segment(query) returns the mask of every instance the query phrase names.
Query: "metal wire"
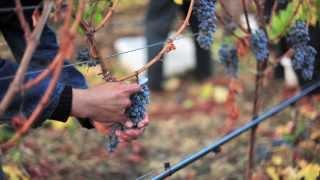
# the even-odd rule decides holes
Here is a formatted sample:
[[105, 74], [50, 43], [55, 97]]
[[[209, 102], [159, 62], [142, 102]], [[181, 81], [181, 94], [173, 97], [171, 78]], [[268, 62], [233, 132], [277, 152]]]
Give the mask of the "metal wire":
[[[118, 53], [115, 53], [105, 57], [106, 58], [101, 58], [104, 60], [110, 59], [114, 57], [120, 56], [121, 55], [130, 53], [146, 49], [153, 47], [164, 45], [167, 41], [162, 41], [154, 43], [148, 45], [144, 47], [134, 49]], [[79, 65], [81, 65], [86, 64], [91, 62], [91, 60], [86, 61], [78, 62], [68, 64], [63, 66], [63, 70], [64, 68], [73, 67]], [[197, 35], [199, 33], [193, 33], [190, 35], [180, 36], [174, 39], [171, 40], [176, 41], [184, 39], [188, 37], [192, 37]], [[48, 68], [46, 68], [42, 69], [33, 71], [26, 72], [25, 75], [30, 75], [34, 74], [39, 73], [47, 69]], [[13, 79], [15, 75], [8, 75], [10, 76], [5, 76], [0, 78], [0, 81], [6, 80]]]
[[[6, 7], [4, 8], [0, 8], [0, 13], [5, 13], [12, 12], [16, 11], [16, 7]], [[33, 10], [38, 8], [39, 7], [41, 6], [39, 5], [32, 5], [30, 6], [23, 6], [22, 9], [25, 10]]]

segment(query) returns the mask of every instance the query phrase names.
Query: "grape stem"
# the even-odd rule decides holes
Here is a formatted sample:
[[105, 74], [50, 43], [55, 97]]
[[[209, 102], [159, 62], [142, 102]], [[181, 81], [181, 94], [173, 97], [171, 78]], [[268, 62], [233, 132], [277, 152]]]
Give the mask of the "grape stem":
[[[245, 33], [248, 33], [247, 29], [245, 28], [240, 24], [236, 21], [235, 22], [234, 18], [227, 8], [223, 1], [224, 0], [218, 0], [218, 1], [220, 4], [222, 9], [228, 17], [234, 21], [240, 29], [241, 30]], [[222, 21], [221, 17], [220, 18]]]
[[[219, 22], [224, 26], [226, 26], [226, 24], [222, 17], [217, 13], [216, 12], [216, 16]], [[240, 41], [241, 41], [241, 37], [234, 33], [236, 32], [232, 31], [231, 32], [232, 36], [233, 36]]]

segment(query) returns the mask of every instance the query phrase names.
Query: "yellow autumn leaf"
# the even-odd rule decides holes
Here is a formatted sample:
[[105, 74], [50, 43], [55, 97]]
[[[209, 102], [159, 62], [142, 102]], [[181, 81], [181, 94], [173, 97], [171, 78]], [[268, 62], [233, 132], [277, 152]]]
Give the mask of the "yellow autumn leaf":
[[74, 126], [75, 122], [73, 118], [69, 118], [67, 121], [67, 122], [51, 121], [47, 121], [50, 122], [51, 127], [56, 130], [61, 130]]
[[175, 3], [179, 5], [182, 5], [183, 4], [183, 0], [174, 0]]
[[220, 103], [224, 103], [226, 102], [228, 97], [228, 93], [229, 93], [227, 88], [219, 86], [216, 86], [214, 89], [213, 98], [215, 102]]
[[21, 170], [16, 166], [14, 165], [4, 165], [3, 168], [3, 170], [8, 177], [8, 179], [13, 180], [29, 180], [30, 178]]
[[210, 99], [213, 95], [215, 90], [215, 88], [211, 83], [207, 83], [205, 84], [201, 87], [200, 94], [201, 99], [206, 100]]
[[270, 167], [272, 166], [268, 167], [267, 167], [266, 171], [269, 177], [273, 180], [280, 180], [278, 173], [276, 171], [275, 167]]
[[272, 159], [273, 164], [278, 166], [282, 164], [283, 162], [283, 161], [282, 157], [278, 156], [273, 156]]
[[317, 179], [320, 175], [320, 165], [316, 164], [308, 164], [308, 165], [301, 169], [298, 173], [298, 178], [300, 179], [304, 178], [304, 180], [313, 180]]

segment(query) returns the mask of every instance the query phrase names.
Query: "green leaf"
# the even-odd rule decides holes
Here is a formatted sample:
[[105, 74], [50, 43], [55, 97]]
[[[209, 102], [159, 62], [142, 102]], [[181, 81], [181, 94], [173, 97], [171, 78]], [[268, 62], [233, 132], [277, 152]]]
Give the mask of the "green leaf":
[[278, 14], [274, 15], [273, 16], [271, 19], [270, 24], [268, 28], [268, 33], [270, 38], [273, 39], [274, 39], [281, 35], [285, 35], [285, 33], [288, 29], [288, 25], [290, 28], [290, 24], [287, 23], [293, 22], [295, 21], [292, 21], [292, 16], [296, 15], [294, 13], [298, 5], [299, 4], [295, 1], [294, 1], [290, 3], [289, 3], [286, 9], [280, 11]]

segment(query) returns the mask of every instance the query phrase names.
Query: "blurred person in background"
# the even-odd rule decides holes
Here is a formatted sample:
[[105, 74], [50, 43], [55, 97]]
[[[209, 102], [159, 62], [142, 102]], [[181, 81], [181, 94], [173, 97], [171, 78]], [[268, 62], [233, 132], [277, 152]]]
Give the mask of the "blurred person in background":
[[[111, 82], [88, 88], [87, 83], [83, 75], [73, 66], [68, 66], [63, 69], [58, 82], [51, 96], [48, 104], [35, 123], [34, 127], [40, 126], [46, 119], [51, 119], [59, 121], [66, 122], [69, 116], [77, 117], [82, 126], [86, 128], [93, 128], [97, 124], [103, 127], [100, 132], [107, 133], [110, 127], [115, 123], [121, 123], [127, 126], [128, 129], [117, 133], [121, 141], [130, 141], [142, 134], [143, 130], [148, 123], [147, 117], [139, 124], [138, 128], [132, 128], [133, 125], [125, 114], [125, 109], [130, 106], [130, 95], [141, 90], [138, 84], [128, 84], [121, 82]], [[14, 76], [25, 51], [27, 45], [24, 34], [25, 35], [15, 11], [9, 12], [0, 12], [0, 30], [9, 47], [15, 58], [15, 61], [2, 59], [0, 57], [0, 101], [4, 96], [13, 78], [4, 78], [10, 76]], [[52, 77], [50, 76], [25, 92], [17, 94], [5, 112], [0, 118], [0, 124], [6, 124], [11, 125], [13, 117], [18, 116], [29, 117], [34, 110], [47, 88]], [[24, 76], [25, 82], [32, 80], [39, 74], [39, 70], [43, 70], [49, 65], [56, 55], [59, 49], [59, 45], [54, 32], [48, 25], [45, 25], [37, 48], [33, 55], [28, 70], [28, 74]], [[33, 9], [24, 10], [24, 15], [30, 28], [33, 29], [32, 20]], [[15, 8], [15, 3], [11, 0], [2, 0], [0, 3], [0, 8]], [[22, 1], [22, 6], [35, 6], [40, 4], [41, 0], [35, 0], [31, 1]], [[0, 180], [4, 179], [2, 169], [0, 164]], [[70, 63], [66, 60], [63, 65], [67, 65]], [[34, 71], [38, 73], [29, 73]], [[1, 153], [0, 155], [0, 162], [1, 164]]]
[[[151, 44], [159, 42], [163, 42], [166, 40], [179, 12], [181, 12], [186, 16], [189, 6], [188, 1], [184, 1], [182, 5], [175, 4], [174, 0], [150, 0], [146, 15], [145, 24], [145, 35], [147, 44]], [[195, 78], [201, 81], [206, 79], [212, 75], [213, 69], [213, 62], [211, 58], [211, 54], [210, 50], [205, 50], [201, 48], [196, 40], [196, 36], [194, 34], [193, 38], [196, 50], [196, 67], [194, 73]], [[163, 90], [163, 82], [164, 78], [163, 71], [163, 62], [161, 61], [152, 66], [148, 71], [149, 85], [150, 89], [155, 91], [159, 91]], [[162, 46], [156, 46], [148, 48], [147, 54], [148, 60], [150, 60], [157, 55], [159, 51], [164, 47]], [[190, 21], [191, 25], [190, 25], [192, 33], [198, 33], [198, 21], [196, 16], [192, 14]]]

